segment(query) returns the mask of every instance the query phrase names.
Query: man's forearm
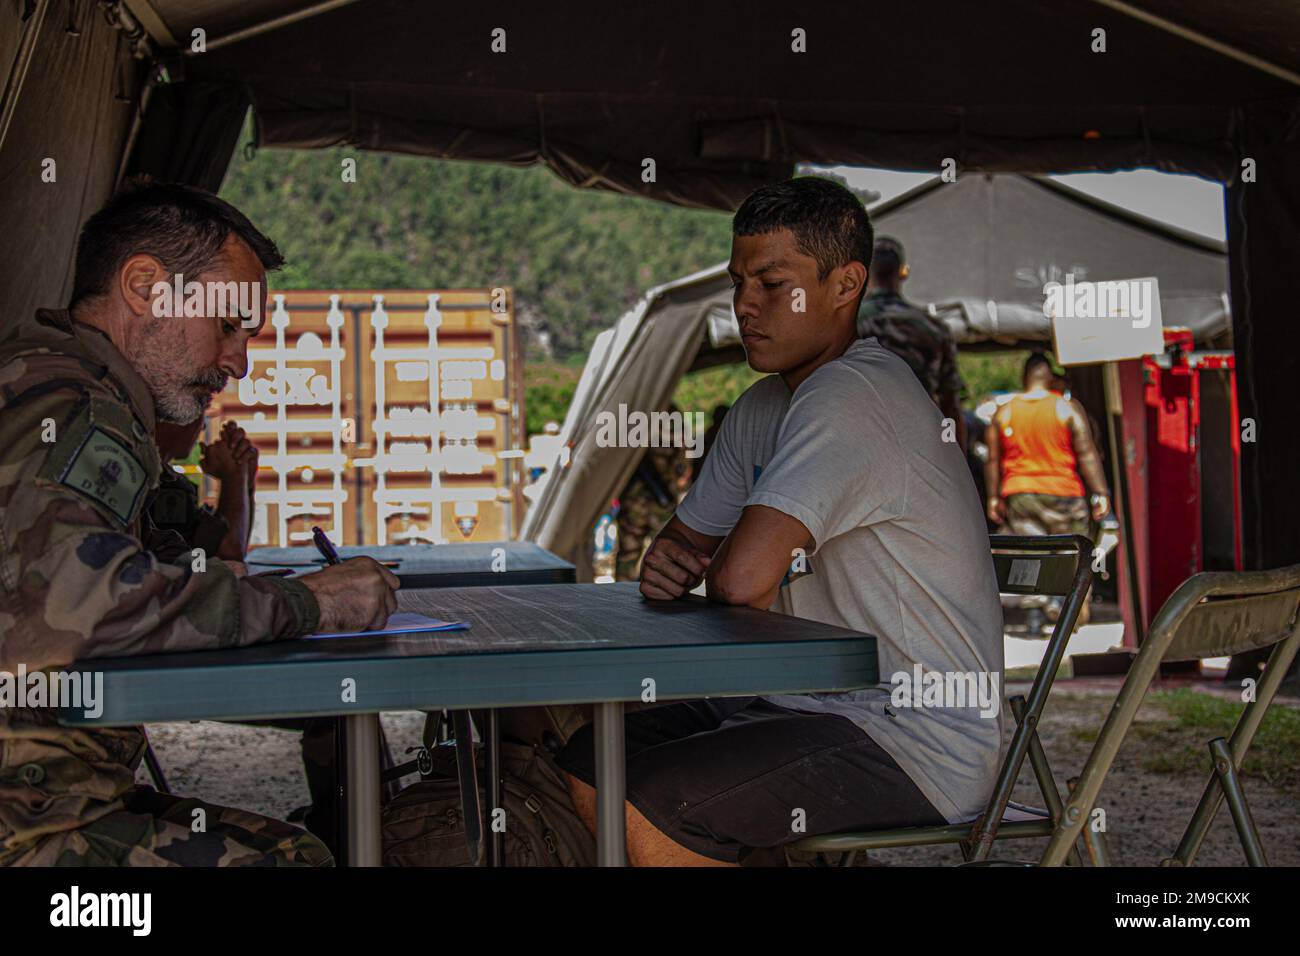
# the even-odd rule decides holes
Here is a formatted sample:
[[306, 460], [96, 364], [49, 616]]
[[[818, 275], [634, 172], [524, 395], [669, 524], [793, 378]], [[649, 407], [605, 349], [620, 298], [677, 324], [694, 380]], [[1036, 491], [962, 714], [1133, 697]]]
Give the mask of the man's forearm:
[[250, 501], [247, 488], [237, 481], [225, 480], [222, 485], [218, 500], [217, 511], [227, 522], [229, 529], [218, 550], [218, 556], [224, 559], [239, 560], [244, 559], [250, 528]]
[[[706, 596], [711, 602], [737, 606], [748, 606], [763, 610], [769, 609], [779, 592], [780, 582], [761, 593], [754, 591], [752, 587], [740, 586], [739, 578], [744, 577], [733, 573], [728, 561], [730, 537], [718, 549], [714, 560], [705, 576]], [[745, 585], [752, 585], [752, 579], [744, 582]]]

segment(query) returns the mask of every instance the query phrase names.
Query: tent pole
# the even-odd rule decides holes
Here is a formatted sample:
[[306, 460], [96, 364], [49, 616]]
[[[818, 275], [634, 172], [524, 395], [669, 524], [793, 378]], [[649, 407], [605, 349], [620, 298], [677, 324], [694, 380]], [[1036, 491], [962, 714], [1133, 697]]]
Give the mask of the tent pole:
[[207, 42], [205, 49], [209, 52], [280, 28], [357, 2], [357, 0], [327, 0], [297, 11], [234, 32]]
[[1, 151], [16, 110], [17, 106], [34, 53], [39, 33], [49, 6], [49, 0], [38, 0], [38, 7], [24, 30], [18, 51], [7, 79], [3, 95], [3, 107], [0, 113], [0, 149]]
[[1094, 2], [1186, 40], [1199, 45], [1297, 86], [1300, 86], [1300, 74], [1296, 73], [1186, 27], [1143, 10], [1121, 0], [1092, 0]]
[[135, 106], [133, 120], [119, 163], [114, 185], [115, 190], [121, 186], [149, 104], [154, 89], [158, 82], [160, 66], [153, 64], [149, 70]]

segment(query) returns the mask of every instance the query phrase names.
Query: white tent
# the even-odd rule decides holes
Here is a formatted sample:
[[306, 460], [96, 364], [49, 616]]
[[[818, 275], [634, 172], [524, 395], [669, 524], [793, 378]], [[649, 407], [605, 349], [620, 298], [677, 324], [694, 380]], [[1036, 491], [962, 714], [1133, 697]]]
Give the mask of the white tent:
[[[666, 405], [682, 376], [701, 362], [701, 353], [716, 353], [725, 360], [741, 360], [737, 339], [727, 337], [727, 325], [735, 326], [731, 308], [731, 285], [723, 264], [651, 289], [638, 305], [596, 339], [562, 427], [561, 438], [569, 454], [567, 465], [559, 458], [541, 478], [537, 494], [521, 528], [521, 536], [576, 563], [580, 579], [590, 579], [591, 530], [602, 509], [623, 488], [644, 452], [641, 448], [599, 447], [596, 443], [596, 417], [602, 409], [616, 413], [620, 403], [632, 410], [656, 410]], [[712, 323], [714, 340], [708, 334]]]

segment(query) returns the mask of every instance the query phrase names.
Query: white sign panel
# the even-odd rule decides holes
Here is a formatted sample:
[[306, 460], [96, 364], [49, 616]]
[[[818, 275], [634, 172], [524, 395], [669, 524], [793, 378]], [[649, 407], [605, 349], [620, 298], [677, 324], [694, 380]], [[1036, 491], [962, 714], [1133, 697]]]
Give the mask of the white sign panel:
[[1065, 283], [1051, 282], [1044, 286], [1044, 314], [1052, 321], [1057, 361], [1064, 366], [1122, 360], [1163, 353], [1164, 345], [1158, 282], [1154, 277], [1093, 282], [1074, 282], [1072, 274], [1067, 274]]

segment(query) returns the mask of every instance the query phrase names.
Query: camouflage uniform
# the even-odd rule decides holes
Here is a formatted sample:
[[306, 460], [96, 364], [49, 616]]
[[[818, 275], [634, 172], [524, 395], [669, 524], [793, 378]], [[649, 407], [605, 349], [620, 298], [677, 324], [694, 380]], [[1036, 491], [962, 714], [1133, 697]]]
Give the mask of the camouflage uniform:
[[174, 531], [182, 537], [191, 548], [200, 548], [209, 556], [216, 555], [222, 542], [229, 531], [229, 524], [226, 519], [199, 501], [196, 485], [163, 461], [158, 486], [150, 495], [145, 509], [154, 528]]
[[635, 473], [619, 496], [618, 524], [619, 528], [616, 580], [637, 580], [640, 562], [653, 538], [672, 516], [690, 470], [683, 447], [648, 448], [640, 469]]
[[[238, 578], [221, 560], [209, 560], [203, 573], [193, 572], [188, 546], [178, 535], [153, 528], [142, 516], [146, 495], [157, 483], [162, 464], [153, 440], [154, 404], [148, 388], [104, 334], [72, 322], [68, 313], [43, 310], [0, 343], [0, 671], [54, 669], [88, 658], [240, 646], [307, 634], [319, 624], [319, 606], [302, 583], [282, 578]], [[330, 856], [319, 842], [298, 828], [250, 814], [153, 793], [133, 785], [145, 742], [143, 728], [62, 728], [49, 709], [0, 707], [0, 862], [327, 864]], [[192, 808], [206, 812], [206, 831], [190, 830]]]
[[[302, 759], [312, 803], [302, 822], [306, 828], [334, 850], [339, 834], [337, 816], [339, 781], [336, 769], [336, 717], [318, 717], [242, 722], [252, 726], [265, 726], [302, 732]], [[198, 490], [194, 483], [164, 462], [161, 470], [159, 486], [149, 497], [145, 510], [150, 520], [157, 529], [174, 531], [183, 538], [190, 549], [200, 548], [208, 555], [215, 555], [230, 528], [226, 519], [199, 502]]]
[[1077, 534], [1096, 541], [1098, 525], [1092, 518], [1088, 501], [1082, 497], [1069, 497], [1032, 493], [1017, 493], [1006, 497], [1007, 522], [1012, 534], [1034, 536], [1061, 534]]
[[946, 324], [922, 309], [912, 305], [895, 292], [876, 288], [864, 296], [858, 315], [858, 337], [876, 337], [882, 346], [902, 358], [909, 366], [940, 408], [954, 407], [963, 395], [964, 384], [958, 371], [955, 340]]

